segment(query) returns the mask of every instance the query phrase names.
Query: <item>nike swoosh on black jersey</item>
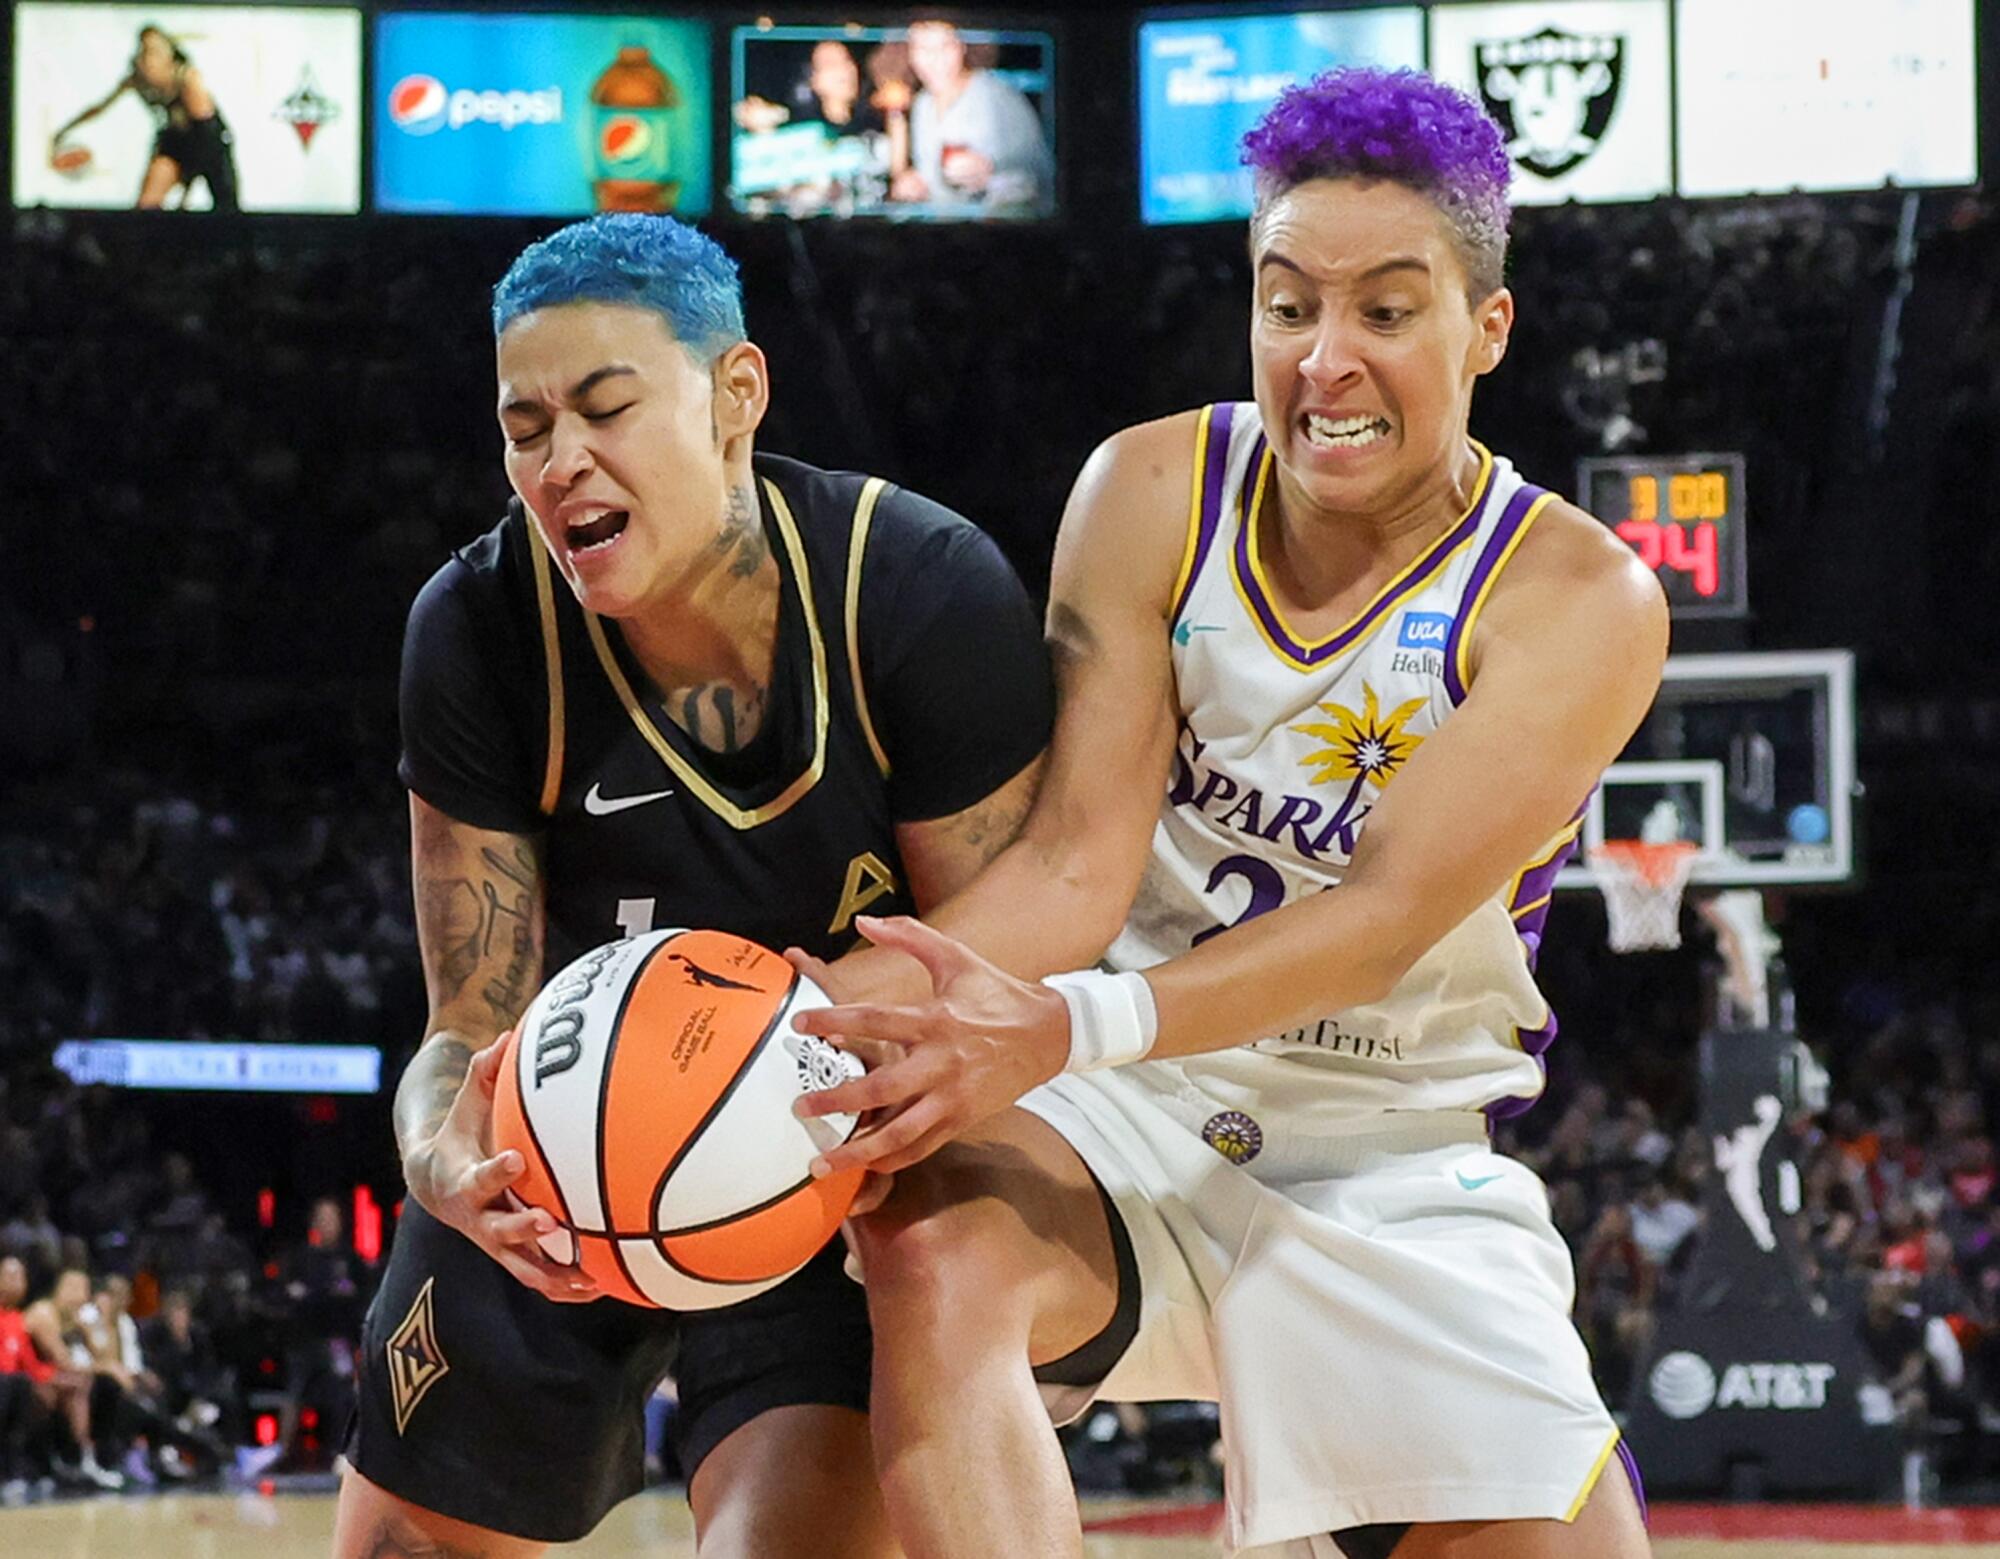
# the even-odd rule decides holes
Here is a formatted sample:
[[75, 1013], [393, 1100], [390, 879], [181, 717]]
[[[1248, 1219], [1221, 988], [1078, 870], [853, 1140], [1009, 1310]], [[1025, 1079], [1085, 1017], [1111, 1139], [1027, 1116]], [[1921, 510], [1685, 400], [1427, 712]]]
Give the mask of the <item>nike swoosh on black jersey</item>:
[[602, 797], [600, 785], [594, 782], [583, 799], [584, 811], [593, 816], [606, 816], [668, 797], [676, 792], [671, 788], [635, 796], [615, 798]]

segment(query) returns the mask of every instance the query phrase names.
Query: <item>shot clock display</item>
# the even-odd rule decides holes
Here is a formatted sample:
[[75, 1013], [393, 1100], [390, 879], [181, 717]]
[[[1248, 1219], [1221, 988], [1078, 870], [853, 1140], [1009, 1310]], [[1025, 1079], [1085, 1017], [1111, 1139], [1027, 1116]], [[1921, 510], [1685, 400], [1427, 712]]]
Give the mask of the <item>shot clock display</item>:
[[1748, 614], [1744, 532], [1744, 461], [1739, 454], [1693, 454], [1676, 456], [1628, 456], [1585, 459], [1579, 463], [1579, 490], [1582, 506], [1618, 533], [1659, 577], [1676, 618], [1737, 618]]

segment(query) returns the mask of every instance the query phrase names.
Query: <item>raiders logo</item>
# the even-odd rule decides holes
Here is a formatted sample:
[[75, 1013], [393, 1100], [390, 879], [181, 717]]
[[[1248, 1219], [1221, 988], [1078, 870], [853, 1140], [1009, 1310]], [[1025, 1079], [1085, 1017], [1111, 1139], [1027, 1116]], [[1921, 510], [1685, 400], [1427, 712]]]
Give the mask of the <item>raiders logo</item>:
[[397, 1431], [400, 1436], [420, 1401], [450, 1369], [436, 1338], [432, 1302], [433, 1278], [427, 1279], [405, 1318], [385, 1346]]
[[1544, 177], [1555, 178], [1577, 167], [1595, 151], [1614, 115], [1622, 79], [1624, 39], [1613, 35], [1583, 36], [1549, 26], [1532, 35], [1508, 40], [1482, 41], [1475, 46], [1478, 84], [1485, 106], [1506, 133], [1509, 156], [1519, 165]]

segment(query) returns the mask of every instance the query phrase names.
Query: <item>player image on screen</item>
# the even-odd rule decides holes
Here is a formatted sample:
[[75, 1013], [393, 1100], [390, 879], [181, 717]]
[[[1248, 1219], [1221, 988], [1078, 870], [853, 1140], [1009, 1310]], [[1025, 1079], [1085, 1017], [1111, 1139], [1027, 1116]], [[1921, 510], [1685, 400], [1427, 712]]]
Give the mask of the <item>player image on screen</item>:
[[1504, 360], [1516, 313], [1505, 279], [1510, 168], [1499, 127], [1469, 96], [1422, 73], [1351, 69], [1287, 90], [1244, 144], [1256, 176], [1248, 328], [1253, 398], [1204, 406], [1114, 433], [1077, 478], [1056, 544], [1048, 620], [1062, 692], [1048, 778], [1019, 839], [933, 919], [863, 921], [874, 948], [816, 976], [850, 1004], [801, 1015], [802, 1031], [903, 1044], [905, 1054], [795, 1106], [800, 1114], [880, 1112], [820, 1167], [894, 1171], [889, 1199], [855, 1225], [876, 1339], [874, 1438], [894, 1528], [912, 1554], [1081, 1556], [1077, 1506], [1050, 1422], [1105, 1401], [1215, 1400], [1228, 1437], [1224, 1549], [1290, 1559], [1635, 1558], [1648, 1550], [1631, 1467], [1576, 1325], [1571, 1258], [1534, 1170], [1494, 1149], [1490, 1126], [1540, 1097], [1557, 1024], [1534, 973], [1555, 874], [1575, 847], [1587, 798], [1653, 702], [1666, 652], [1669, 613], [1658, 583], [1621, 540], [1470, 437], [1474, 388]]
[[57, 171], [70, 172], [88, 164], [88, 149], [65, 144], [71, 132], [106, 111], [128, 89], [151, 110], [156, 125], [152, 153], [134, 204], [141, 209], [160, 209], [176, 188], [185, 196], [198, 179], [207, 184], [214, 211], [234, 211], [239, 209], [232, 137], [211, 91], [179, 41], [157, 26], [142, 26], [128, 72], [104, 98], [73, 116], [51, 138], [50, 163]]
[[501, 523], [448, 558], [415, 600], [404, 645], [401, 711], [417, 928], [431, 1006], [425, 1037], [396, 1091], [395, 1127], [410, 1193], [360, 1345], [359, 1403], [335, 1545], [341, 1559], [406, 1551], [522, 1555], [582, 1537], [643, 1482], [643, 1406], [671, 1367], [680, 1399], [672, 1435], [705, 1555], [729, 1559], [885, 1559], [890, 1552], [866, 1431], [871, 1347], [861, 1291], [842, 1274], [837, 1240], [796, 1275], [745, 1303], [683, 1315], [619, 1302], [538, 1243], [556, 1223], [508, 1196], [526, 1163], [489, 1145], [500, 1035], [518, 1023], [548, 973], [618, 938], [685, 926], [834, 954], [851, 943], [859, 911], [935, 906], [1011, 837], [1031, 797], [1053, 713], [1048, 669], [1032, 607], [996, 545], [963, 517], [880, 479], [818, 469], [752, 448], [771, 396], [765, 356], [747, 337], [735, 264], [715, 243], [671, 218], [622, 212], [569, 226], [523, 251], [493, 294], [498, 417], [514, 499]]
[[1014, 208], [1035, 213], [1046, 209], [1052, 197], [1052, 163], [1040, 120], [1022, 93], [998, 77], [948, 21], [928, 20], [912, 23], [908, 35], [910, 68], [921, 85], [910, 108], [910, 165], [897, 169], [890, 191], [893, 201], [979, 204], [994, 212]]
[[1054, 171], [1048, 124], [1053, 44], [1046, 34], [970, 31], [948, 21], [919, 18], [903, 28], [756, 27], [738, 31], [732, 186], [737, 207], [753, 213], [868, 215], [970, 221], [1046, 216], [1054, 207]]

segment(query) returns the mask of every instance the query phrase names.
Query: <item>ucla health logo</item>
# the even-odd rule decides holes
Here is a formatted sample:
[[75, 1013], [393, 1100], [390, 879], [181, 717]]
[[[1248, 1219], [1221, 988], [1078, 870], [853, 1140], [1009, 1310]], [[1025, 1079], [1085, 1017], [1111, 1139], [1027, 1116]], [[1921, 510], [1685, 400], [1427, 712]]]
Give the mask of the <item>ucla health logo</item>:
[[449, 95], [441, 80], [427, 74], [414, 74], [401, 78], [389, 92], [388, 109], [391, 122], [407, 133], [420, 136], [432, 134], [445, 126]]
[[1403, 619], [1398, 639], [1399, 647], [1443, 650], [1447, 643], [1453, 619], [1449, 614], [1438, 613], [1408, 612]]

